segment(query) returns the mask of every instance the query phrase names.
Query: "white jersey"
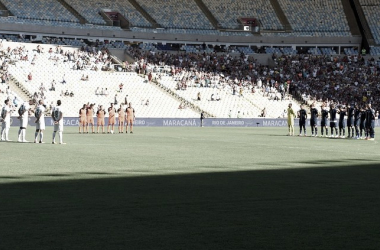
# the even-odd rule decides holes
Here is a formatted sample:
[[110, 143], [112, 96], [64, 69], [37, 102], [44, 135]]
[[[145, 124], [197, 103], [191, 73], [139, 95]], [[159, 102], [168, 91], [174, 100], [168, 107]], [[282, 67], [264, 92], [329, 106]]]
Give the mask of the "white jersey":
[[21, 112], [20, 127], [27, 128], [28, 124], [29, 116], [29, 111], [30, 107], [28, 103], [26, 102], [22, 104], [19, 110], [20, 114]]
[[43, 105], [39, 105], [35, 111], [35, 115], [37, 119], [40, 115], [40, 117], [37, 123], [36, 124], [36, 129], [39, 130], [45, 130], [45, 118], [44, 120], [45, 116], [44, 113], [46, 109], [45, 108]]
[[[58, 121], [58, 119], [60, 124], [62, 123], [63, 124], [63, 115], [62, 108], [59, 106], [57, 106], [53, 108], [52, 112], [52, 116], [54, 121]], [[60, 117], [62, 116], [62, 119], [60, 120], [59, 121]]]
[[28, 114], [29, 116], [28, 112], [30, 108], [29, 104], [26, 102], [22, 104], [20, 108], [20, 112], [24, 114], [21, 115], [21, 118], [26, 119], [28, 119]]
[[1, 118], [3, 118], [3, 122], [10, 123], [10, 112], [11, 110], [9, 106], [7, 105], [3, 107], [1, 113]]
[[38, 118], [40, 116], [39, 122], [44, 122], [45, 115], [44, 113], [46, 109], [43, 105], [39, 105], [36, 110], [35, 113], [35, 117]]
[[[53, 108], [52, 115], [54, 121], [60, 121], [57, 123], [59, 124], [54, 124], [54, 131], [57, 132], [61, 132], [63, 131], [63, 112], [61, 107], [59, 106], [57, 106]], [[60, 118], [62, 115], [62, 119], [60, 120], [59, 120]]]

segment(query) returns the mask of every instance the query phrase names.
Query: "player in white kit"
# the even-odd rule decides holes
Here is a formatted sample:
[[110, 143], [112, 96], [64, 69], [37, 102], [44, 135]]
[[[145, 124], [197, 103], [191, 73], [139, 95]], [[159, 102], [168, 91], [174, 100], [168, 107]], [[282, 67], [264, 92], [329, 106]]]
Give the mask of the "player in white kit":
[[25, 140], [26, 133], [26, 129], [28, 124], [29, 114], [30, 107], [28, 102], [24, 102], [20, 107], [18, 111], [19, 115], [20, 123], [20, 128], [18, 134], [18, 142], [22, 142], [24, 143], [29, 142]]
[[35, 124], [36, 122], [36, 127], [35, 138], [34, 143], [37, 143], [38, 133], [40, 136], [40, 138], [39, 143], [43, 143], [43, 133], [45, 129], [45, 117], [44, 113], [46, 109], [44, 104], [43, 100], [40, 100], [38, 105], [35, 111], [35, 115], [36, 119]]
[[52, 144], [55, 144], [55, 138], [57, 131], [59, 134], [60, 144], [65, 144], [67, 143], [63, 143], [63, 113], [61, 105], [61, 100], [58, 100], [57, 102], [57, 106], [53, 108], [52, 113], [52, 118], [54, 122], [54, 128]]
[[1, 133], [1, 141], [10, 141], [8, 137], [8, 135], [10, 127], [10, 123], [11, 109], [8, 98], [4, 103], [5, 103], [5, 106], [2, 108], [1, 113], [2, 126]]

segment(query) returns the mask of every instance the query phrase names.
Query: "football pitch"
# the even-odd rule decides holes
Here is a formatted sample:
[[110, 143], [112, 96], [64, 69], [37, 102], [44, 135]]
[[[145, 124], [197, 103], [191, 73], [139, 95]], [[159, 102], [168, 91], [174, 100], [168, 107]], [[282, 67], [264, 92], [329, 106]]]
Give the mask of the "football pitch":
[[[133, 134], [78, 134], [78, 128], [65, 127], [64, 138], [66, 145], [51, 145], [52, 128], [48, 127], [44, 137], [45, 144], [0, 142], [0, 249], [380, 249], [380, 145], [378, 141], [301, 137], [286, 137], [286, 128], [164, 128], [136, 127]], [[28, 127], [26, 140], [33, 141], [34, 127]], [[10, 139], [16, 140], [17, 128], [11, 128]]]

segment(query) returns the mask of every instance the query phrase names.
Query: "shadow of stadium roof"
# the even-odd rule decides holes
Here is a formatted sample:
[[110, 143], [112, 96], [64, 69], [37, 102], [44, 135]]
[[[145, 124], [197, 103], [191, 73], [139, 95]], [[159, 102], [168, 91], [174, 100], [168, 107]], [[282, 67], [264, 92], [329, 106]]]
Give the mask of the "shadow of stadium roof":
[[358, 163], [349, 166], [344, 161], [340, 166], [328, 167], [230, 172], [113, 178], [102, 172], [87, 173], [105, 177], [94, 179], [49, 181], [39, 182], [23, 182], [0, 184], [0, 215], [1, 219], [0, 236], [0, 245], [2, 249], [192, 249], [379, 249], [380, 218], [378, 215], [380, 187], [379, 182], [380, 170], [378, 162]]

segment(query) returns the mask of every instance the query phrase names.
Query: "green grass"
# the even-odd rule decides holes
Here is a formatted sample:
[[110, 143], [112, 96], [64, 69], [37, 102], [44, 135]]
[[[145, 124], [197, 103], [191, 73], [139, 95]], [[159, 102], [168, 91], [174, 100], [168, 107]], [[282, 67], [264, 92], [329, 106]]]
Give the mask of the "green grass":
[[[0, 249], [380, 249], [380, 219], [378, 212], [380, 201], [380, 168], [379, 145], [377, 141], [299, 137], [287, 137], [285, 128], [146, 128], [136, 127], [134, 134], [79, 135], [76, 128], [65, 128], [64, 139], [67, 145], [51, 145], [51, 127], [45, 133], [45, 144], [0, 143], [2, 159], [0, 166]], [[33, 128], [27, 130], [27, 139], [32, 142], [34, 133]], [[11, 128], [10, 139], [16, 139], [17, 129]]]

